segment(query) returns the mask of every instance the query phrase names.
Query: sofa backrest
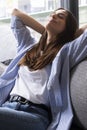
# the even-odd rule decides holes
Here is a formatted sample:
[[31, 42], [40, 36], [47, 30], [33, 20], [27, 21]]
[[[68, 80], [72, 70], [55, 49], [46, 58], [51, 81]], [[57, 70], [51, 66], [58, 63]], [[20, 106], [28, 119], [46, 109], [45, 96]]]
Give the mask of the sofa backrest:
[[83, 128], [87, 129], [87, 58], [81, 62], [73, 68], [71, 72], [70, 87], [70, 91], [72, 104], [74, 112], [74, 116], [75, 114], [74, 118], [76, 122], [78, 125], [78, 126], [85, 127]]

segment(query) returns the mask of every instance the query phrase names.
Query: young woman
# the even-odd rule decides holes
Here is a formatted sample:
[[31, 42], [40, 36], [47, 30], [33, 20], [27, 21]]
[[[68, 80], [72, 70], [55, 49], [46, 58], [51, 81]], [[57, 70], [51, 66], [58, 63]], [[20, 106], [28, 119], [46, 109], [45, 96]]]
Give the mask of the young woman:
[[[63, 98], [61, 95], [63, 91], [59, 86], [61, 86], [61, 79], [63, 70], [60, 68], [64, 66], [63, 65], [64, 60], [66, 57], [66, 46], [63, 53], [60, 51], [62, 47], [66, 45], [66, 43], [72, 41], [75, 37], [76, 31], [78, 28], [77, 23], [74, 17], [71, 12], [62, 8], [56, 10], [49, 16], [49, 20], [47, 23], [45, 27], [39, 23], [34, 19], [26, 14], [22, 12], [17, 9], [14, 9], [12, 13], [11, 26], [12, 29], [15, 36], [17, 40], [17, 54], [6, 70], [2, 75], [0, 79], [0, 102], [1, 106], [0, 111], [0, 129], [4, 130], [5, 129], [14, 130], [18, 129], [25, 130], [47, 130], [45, 129], [52, 130], [68, 130], [70, 126], [72, 119], [72, 113], [70, 105], [70, 99], [66, 99], [68, 98], [68, 94], [66, 94], [66, 98], [64, 100], [66, 101], [63, 101], [64, 96]], [[39, 42], [36, 42], [35, 38], [31, 36], [29, 29], [25, 26], [27, 26], [42, 34], [41, 38], [40, 38]], [[61, 63], [61, 58], [59, 58], [60, 53], [63, 58]], [[65, 93], [67, 90], [65, 86], [65, 88]], [[66, 69], [67, 71], [67, 67], [66, 65]], [[58, 77], [59, 75], [60, 73], [60, 77]], [[67, 73], [66, 76], [67, 78]], [[60, 83], [59, 81], [60, 78]]]

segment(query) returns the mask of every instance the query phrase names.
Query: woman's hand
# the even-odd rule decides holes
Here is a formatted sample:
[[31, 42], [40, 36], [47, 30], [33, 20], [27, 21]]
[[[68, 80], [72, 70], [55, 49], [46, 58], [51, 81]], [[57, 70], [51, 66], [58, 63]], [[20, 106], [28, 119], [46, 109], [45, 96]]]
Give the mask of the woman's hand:
[[33, 18], [25, 13], [17, 9], [15, 9], [12, 11], [12, 15], [14, 15], [20, 17], [20, 18], [23, 22], [24, 24], [30, 27], [36, 31], [41, 34], [43, 34], [44, 30], [45, 32], [45, 27]]
[[75, 38], [79, 37], [87, 28], [87, 25], [84, 25], [78, 29], [75, 34]]

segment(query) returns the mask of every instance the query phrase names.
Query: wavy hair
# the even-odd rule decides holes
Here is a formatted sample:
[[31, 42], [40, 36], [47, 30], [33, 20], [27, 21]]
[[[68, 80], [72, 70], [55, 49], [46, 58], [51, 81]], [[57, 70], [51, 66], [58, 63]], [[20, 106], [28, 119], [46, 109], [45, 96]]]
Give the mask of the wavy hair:
[[64, 31], [56, 36], [55, 40], [51, 41], [46, 47], [47, 32], [45, 31], [41, 37], [39, 41], [36, 45], [34, 45], [32, 49], [28, 51], [27, 52], [20, 62], [19, 61], [19, 65], [25, 65], [29, 67], [29, 69], [34, 70], [41, 69], [47, 65], [48, 64], [52, 62], [58, 52], [62, 46], [68, 42], [72, 41], [74, 39], [74, 35], [78, 27], [77, 22], [75, 18], [71, 12], [67, 10], [64, 9], [64, 8], [60, 8], [55, 11], [60, 10], [61, 10], [61, 9], [66, 11], [68, 15], [67, 15], [66, 19], [66, 23]]

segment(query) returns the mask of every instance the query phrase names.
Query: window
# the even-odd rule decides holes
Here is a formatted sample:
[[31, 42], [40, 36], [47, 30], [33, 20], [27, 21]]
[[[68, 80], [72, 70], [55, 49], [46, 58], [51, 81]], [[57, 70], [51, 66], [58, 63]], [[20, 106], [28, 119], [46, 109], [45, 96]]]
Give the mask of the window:
[[79, 5], [82, 6], [87, 4], [87, 0], [79, 0]]
[[[12, 10], [12, 9], [16, 7], [30, 15], [32, 15], [34, 17], [43, 24], [47, 23], [46, 22], [46, 18], [52, 10], [53, 10], [59, 7], [60, 5], [60, 1], [62, 0], [0, 0], [0, 30], [3, 30], [1, 31], [0, 32], [0, 41], [1, 39], [0, 46], [0, 61], [3, 61], [7, 59], [12, 58], [15, 56], [16, 50], [16, 42], [14, 37], [11, 31], [10, 26], [10, 18]], [[39, 34], [33, 31], [31, 32], [38, 37], [39, 37]]]
[[82, 25], [86, 24], [87, 22], [87, 0], [79, 0], [79, 24]]
[[44, 11], [53, 10], [59, 7], [60, 5], [60, 0], [35, 0], [37, 1], [33, 0], [0, 0], [0, 4], [1, 2], [0, 7], [0, 17], [6, 17], [10, 16], [11, 10], [16, 7], [17, 8], [21, 9], [21, 10], [26, 12], [29, 13], [36, 13]]
[[81, 0], [79, 0], [79, 5], [81, 5]]

